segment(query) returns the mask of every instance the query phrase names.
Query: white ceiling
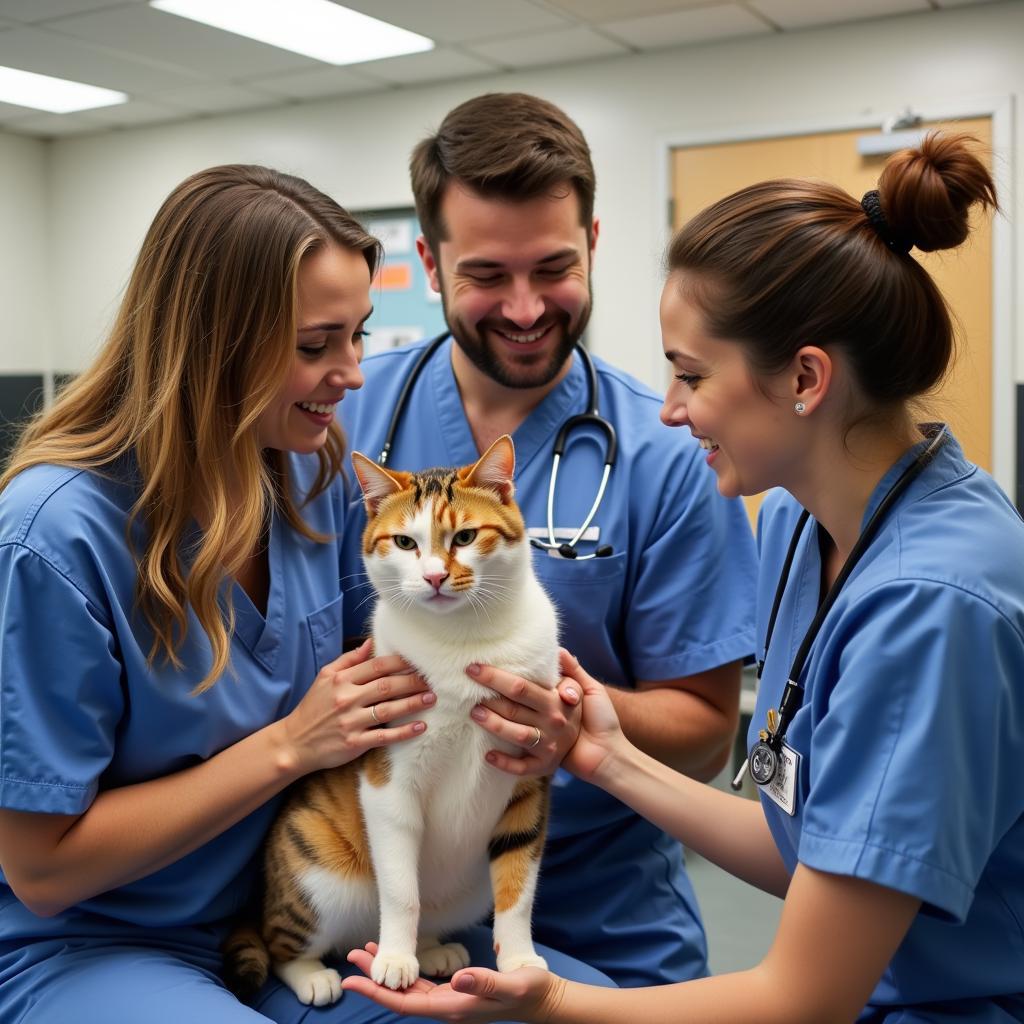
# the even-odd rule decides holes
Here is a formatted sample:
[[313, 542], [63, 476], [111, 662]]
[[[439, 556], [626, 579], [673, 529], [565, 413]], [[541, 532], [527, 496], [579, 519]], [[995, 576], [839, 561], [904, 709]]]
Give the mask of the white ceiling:
[[129, 127], [348, 94], [414, 86], [420, 83], [689, 45], [735, 37], [794, 31], [808, 27], [981, 3], [989, 0], [649, 0], [347, 0], [347, 6], [433, 38], [438, 46], [431, 52], [343, 67], [336, 67], [152, 9], [144, 0], [0, 0], [0, 65], [71, 79], [126, 92], [131, 98], [127, 104], [74, 114], [56, 115], [0, 103], [0, 130], [48, 137]]

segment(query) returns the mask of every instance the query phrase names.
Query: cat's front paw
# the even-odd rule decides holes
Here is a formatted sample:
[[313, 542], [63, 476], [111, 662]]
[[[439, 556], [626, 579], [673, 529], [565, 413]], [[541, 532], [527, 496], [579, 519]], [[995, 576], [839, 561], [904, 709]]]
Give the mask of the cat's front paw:
[[405, 989], [412, 985], [420, 975], [419, 962], [415, 956], [408, 954], [391, 954], [384, 952], [378, 952], [371, 965], [371, 977], [376, 983], [394, 990]]
[[306, 959], [275, 965], [275, 970], [278, 975], [292, 990], [300, 1002], [306, 1005], [321, 1006], [331, 1005], [339, 1000], [343, 993], [340, 975], [335, 969], [325, 967], [319, 960]]
[[459, 970], [470, 965], [471, 959], [467, 949], [461, 943], [446, 943], [419, 950], [417, 954], [419, 960], [420, 972], [424, 975], [432, 977], [449, 977]]
[[513, 953], [497, 955], [497, 967], [500, 972], [508, 972], [527, 967], [533, 967], [548, 970], [547, 962], [533, 951], [520, 954]]

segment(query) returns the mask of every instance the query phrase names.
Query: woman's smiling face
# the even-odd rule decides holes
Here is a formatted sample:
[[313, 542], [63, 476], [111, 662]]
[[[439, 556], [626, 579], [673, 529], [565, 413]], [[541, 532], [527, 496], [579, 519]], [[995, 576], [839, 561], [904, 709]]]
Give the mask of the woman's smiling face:
[[726, 497], [754, 494], [785, 482], [788, 464], [798, 456], [792, 403], [781, 397], [784, 387], [776, 386], [779, 397], [771, 396], [771, 380], [760, 377], [751, 369], [742, 343], [714, 338], [707, 333], [699, 307], [685, 292], [679, 272], [668, 277], [662, 296], [660, 310], [664, 354], [673, 367], [674, 380], [667, 389], [660, 419], [668, 426], [688, 426], [707, 452], [707, 463], [716, 473], [719, 492]]

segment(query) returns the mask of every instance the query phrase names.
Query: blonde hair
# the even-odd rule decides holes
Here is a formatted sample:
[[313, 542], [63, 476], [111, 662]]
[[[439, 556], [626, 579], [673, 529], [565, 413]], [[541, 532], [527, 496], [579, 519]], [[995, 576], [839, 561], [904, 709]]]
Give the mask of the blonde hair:
[[[212, 663], [195, 692], [207, 690], [228, 669], [234, 614], [230, 599], [223, 601], [223, 584], [260, 545], [270, 511], [275, 508], [301, 535], [324, 542], [300, 517], [300, 505], [322, 492], [341, 468], [345, 445], [339, 426], [331, 424], [312, 491], [296, 503], [283, 453], [259, 448], [256, 425], [290, 371], [295, 346], [297, 274], [307, 254], [331, 244], [362, 252], [373, 275], [380, 258], [380, 245], [343, 208], [302, 179], [254, 165], [228, 165], [203, 170], [181, 183], [163, 203], [144, 240], [111, 333], [93, 364], [62, 392], [55, 404], [29, 424], [0, 480], [0, 490], [31, 465], [49, 463], [100, 470], [129, 455], [137, 464], [142, 487], [129, 518], [127, 540], [137, 519], [146, 527], [143, 549], [134, 551], [138, 567], [135, 603], [155, 633], [148, 660], [161, 656], [179, 670], [190, 605], [212, 646]], [[182, 545], [197, 513], [204, 519], [201, 539], [188, 551]]]

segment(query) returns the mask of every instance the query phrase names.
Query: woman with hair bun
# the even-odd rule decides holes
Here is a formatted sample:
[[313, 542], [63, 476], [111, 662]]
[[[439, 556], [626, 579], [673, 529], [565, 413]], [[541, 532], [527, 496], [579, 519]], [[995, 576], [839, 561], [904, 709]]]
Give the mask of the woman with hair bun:
[[[750, 772], [759, 788], [758, 803], [700, 785], [651, 760], [625, 740], [603, 688], [578, 669], [585, 695], [583, 729], [564, 766], [615, 795], [730, 872], [786, 900], [777, 936], [763, 961], [748, 971], [654, 989], [597, 991], [536, 971], [504, 976], [467, 968], [445, 986], [388, 994], [361, 977], [345, 983], [393, 1008], [447, 1019], [576, 1022], [841, 1022], [1007, 1024], [1024, 1018], [1024, 523], [989, 475], [967, 461], [946, 426], [919, 421], [917, 408], [948, 370], [954, 341], [949, 310], [912, 251], [951, 248], [966, 240], [970, 208], [997, 205], [992, 178], [962, 137], [934, 135], [888, 162], [877, 187], [860, 201], [828, 185], [786, 180], [752, 185], [712, 205], [683, 227], [671, 244], [661, 310], [664, 350], [675, 375], [661, 417], [701, 438], [721, 494], [732, 496], [777, 488], [764, 503], [759, 522], [759, 692], [748, 742]], [[368, 954], [357, 950], [349, 958], [364, 967]]]

